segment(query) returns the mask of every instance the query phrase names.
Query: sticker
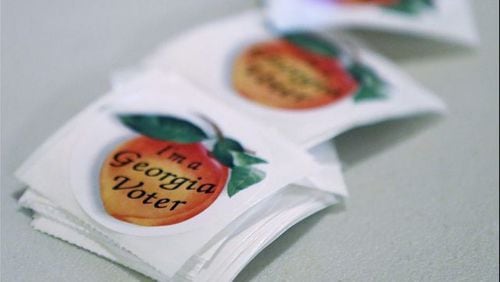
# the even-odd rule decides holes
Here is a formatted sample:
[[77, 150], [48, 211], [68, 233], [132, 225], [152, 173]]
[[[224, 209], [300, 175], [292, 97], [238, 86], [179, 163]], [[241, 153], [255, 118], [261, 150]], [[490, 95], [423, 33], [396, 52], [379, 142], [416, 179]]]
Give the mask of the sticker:
[[349, 129], [385, 120], [429, 112], [441, 112], [444, 108], [442, 102], [406, 74], [395, 64], [366, 48], [355, 39], [338, 33], [296, 32], [277, 35], [265, 27], [263, 15], [257, 11], [250, 11], [238, 15], [222, 19], [194, 29], [167, 42], [145, 61], [145, 67], [176, 72], [200, 86], [211, 99], [219, 101], [257, 120], [265, 126], [277, 129], [295, 144], [309, 149]]
[[139, 236], [161, 236], [186, 232], [218, 224], [228, 224], [261, 200], [269, 197], [287, 185], [311, 174], [317, 167], [312, 158], [274, 132], [266, 130], [252, 121], [219, 103], [212, 101], [180, 77], [150, 70], [129, 82], [116, 92], [107, 96], [111, 99], [82, 120], [78, 130], [75, 144], [71, 149], [70, 174], [70, 184], [76, 199], [84, 211], [93, 219], [105, 227], [117, 232]]
[[121, 144], [108, 155], [101, 169], [100, 178], [101, 197], [106, 211], [115, 218], [134, 224], [146, 226], [159, 226], [175, 224], [191, 218], [202, 212], [214, 202], [227, 185], [227, 192], [230, 197], [256, 183], [262, 181], [265, 176], [265, 172], [251, 167], [254, 164], [266, 163], [265, 161], [248, 152], [240, 143], [232, 139], [223, 137], [220, 129], [216, 128], [218, 135], [212, 152], [201, 142], [207, 140], [208, 136], [202, 129], [188, 121], [170, 116], [135, 115], [123, 115], [119, 117], [122, 123], [140, 135]]
[[308, 30], [318, 31], [359, 29], [388, 31], [406, 35], [416, 35], [430, 37], [438, 40], [461, 44], [472, 47], [477, 47], [480, 41], [474, 20], [469, 0], [265, 0], [264, 5], [264, 12], [269, 23], [275, 31], [284, 32], [290, 32]]
[[280, 38], [254, 44], [244, 50], [236, 59], [233, 68], [233, 84], [238, 93], [252, 101], [266, 106], [292, 110], [312, 109], [332, 104], [344, 98], [352, 96], [355, 101], [361, 101], [367, 99], [383, 98], [385, 84], [375, 72], [355, 58], [351, 57], [336, 44], [311, 33], [291, 33]]

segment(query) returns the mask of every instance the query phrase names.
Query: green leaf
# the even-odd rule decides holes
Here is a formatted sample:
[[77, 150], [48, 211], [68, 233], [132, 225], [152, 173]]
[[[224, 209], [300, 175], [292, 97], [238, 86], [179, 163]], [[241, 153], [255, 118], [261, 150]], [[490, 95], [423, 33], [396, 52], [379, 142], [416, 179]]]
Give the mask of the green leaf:
[[349, 67], [349, 71], [354, 78], [359, 83], [360, 87], [358, 91], [354, 97], [354, 101], [359, 102], [365, 100], [381, 99], [386, 97], [386, 85], [384, 81], [378, 76], [378, 74], [371, 69], [359, 63], [355, 63]]
[[331, 42], [311, 33], [302, 32], [302, 33], [299, 32], [295, 33], [286, 34], [283, 38], [293, 44], [304, 49], [314, 53], [326, 56], [333, 57], [338, 57], [341, 53], [340, 49]]
[[421, 0], [421, 2], [425, 5], [429, 7], [434, 7], [434, 0]]
[[208, 138], [207, 134], [200, 128], [188, 121], [171, 116], [151, 115], [132, 114], [128, 115], [120, 115], [119, 118], [123, 124], [132, 130], [140, 134], [156, 139], [181, 143], [196, 143], [204, 140]]
[[238, 167], [239, 166], [249, 166], [257, 164], [262, 164], [267, 163], [267, 161], [252, 155], [248, 154], [244, 152], [232, 151], [231, 154], [233, 158], [233, 165]]
[[433, 0], [400, 0], [399, 3], [393, 5], [387, 6], [385, 7], [388, 9], [408, 14], [417, 14], [421, 11], [425, 9], [432, 8], [434, 5]]
[[234, 167], [231, 171], [231, 175], [228, 186], [228, 193], [229, 197], [232, 197], [239, 192], [249, 187], [262, 181], [266, 177], [265, 172], [254, 168], [248, 167]]
[[224, 165], [228, 167], [234, 167], [233, 161], [233, 157], [232, 152], [243, 152], [244, 150], [243, 146], [235, 140], [228, 138], [223, 138], [218, 140], [214, 146], [212, 153], [217, 160]]
[[357, 93], [354, 97], [354, 101], [356, 102], [360, 102], [366, 100], [370, 100], [381, 99], [386, 98], [383, 88], [374, 87], [370, 88], [370, 87], [361, 86]]

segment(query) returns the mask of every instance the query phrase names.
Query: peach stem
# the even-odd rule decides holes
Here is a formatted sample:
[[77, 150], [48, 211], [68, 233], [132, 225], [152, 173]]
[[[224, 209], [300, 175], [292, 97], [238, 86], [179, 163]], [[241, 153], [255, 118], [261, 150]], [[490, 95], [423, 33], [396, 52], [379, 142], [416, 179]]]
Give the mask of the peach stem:
[[219, 140], [224, 138], [223, 132], [222, 131], [218, 125], [210, 119], [204, 115], [202, 114], [197, 114], [199, 117], [205, 121], [210, 124], [210, 126], [214, 129], [217, 139], [219, 139]]
[[[197, 114], [199, 117], [211, 125], [215, 132], [217, 139], [220, 140], [224, 138], [223, 132], [222, 131], [218, 125], [216, 123], [206, 116], [202, 114]], [[252, 151], [245, 148], [244, 147], [245, 152], [250, 154], [254, 154], [256, 153]]]

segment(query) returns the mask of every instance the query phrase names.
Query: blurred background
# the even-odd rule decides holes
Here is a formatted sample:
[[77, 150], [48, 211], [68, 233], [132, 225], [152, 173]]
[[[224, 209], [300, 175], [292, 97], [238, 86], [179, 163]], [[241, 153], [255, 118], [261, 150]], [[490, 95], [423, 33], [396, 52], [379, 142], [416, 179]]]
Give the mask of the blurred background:
[[[377, 32], [352, 31], [442, 98], [451, 110], [444, 119], [430, 116], [390, 122], [351, 131], [336, 139], [351, 196], [347, 201], [313, 216], [291, 229], [265, 250], [238, 276], [237, 281], [498, 281], [499, 249], [499, 161], [498, 12], [498, 0], [471, 1], [482, 41], [481, 47], [474, 50], [425, 39]], [[97, 1], [46, 1], [2, 0], [1, 5], [1, 95], [2, 146], [1, 221], [1, 280], [6, 281], [149, 281], [142, 275], [31, 229], [29, 213], [19, 210], [15, 200], [24, 187], [12, 177], [14, 170], [51, 134], [77, 112], [109, 89], [109, 74], [116, 70], [134, 65], [164, 40], [191, 27], [253, 7], [256, 1], [213, 0], [207, 1], [184, 0], [156, 1], [121, 0]]]

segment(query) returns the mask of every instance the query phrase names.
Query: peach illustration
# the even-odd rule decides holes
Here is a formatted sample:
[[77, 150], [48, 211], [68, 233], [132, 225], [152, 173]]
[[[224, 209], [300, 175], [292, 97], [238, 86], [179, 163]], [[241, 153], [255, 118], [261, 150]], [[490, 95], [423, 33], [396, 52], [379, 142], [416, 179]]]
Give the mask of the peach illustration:
[[311, 109], [324, 106], [333, 103], [353, 94], [358, 87], [357, 83], [344, 67], [339, 59], [335, 57], [331, 48], [324, 42], [310, 36], [296, 36], [292, 38], [282, 38], [252, 45], [240, 54], [233, 65], [232, 84], [239, 94], [255, 102], [266, 106], [291, 110]]
[[196, 216], [212, 205], [226, 187], [230, 197], [264, 179], [265, 173], [251, 167], [255, 164], [265, 163], [265, 161], [247, 153], [241, 144], [234, 140], [223, 136], [221, 131], [215, 124], [211, 123], [217, 133], [213, 152], [209, 151], [202, 142], [211, 138], [202, 129], [188, 121], [169, 116], [147, 115], [125, 115], [119, 117], [122, 123], [140, 135], [117, 146], [108, 154], [101, 168], [99, 177], [101, 201], [106, 212], [116, 219], [141, 226], [160, 226], [171, 225], [185, 221]]

